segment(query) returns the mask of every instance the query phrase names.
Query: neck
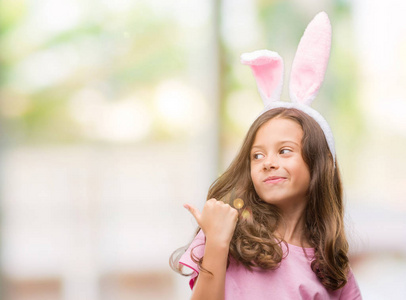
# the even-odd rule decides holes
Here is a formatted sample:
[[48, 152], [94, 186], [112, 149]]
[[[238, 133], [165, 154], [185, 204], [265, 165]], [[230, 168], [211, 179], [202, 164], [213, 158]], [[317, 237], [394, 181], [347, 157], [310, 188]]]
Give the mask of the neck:
[[302, 205], [302, 207], [297, 206], [292, 209], [286, 209], [282, 210], [282, 218], [280, 223], [276, 231], [276, 235], [284, 240], [288, 243], [297, 246], [311, 247], [310, 246], [306, 239], [304, 232], [304, 226], [305, 222], [304, 211], [305, 205]]

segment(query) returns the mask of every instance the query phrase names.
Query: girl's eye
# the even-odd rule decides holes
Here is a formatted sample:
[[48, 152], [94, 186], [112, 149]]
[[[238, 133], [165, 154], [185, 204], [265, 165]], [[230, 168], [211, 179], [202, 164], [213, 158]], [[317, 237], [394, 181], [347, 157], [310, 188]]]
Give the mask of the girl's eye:
[[264, 157], [264, 155], [259, 153], [258, 154], [254, 154], [253, 157], [255, 159], [259, 159]]
[[[285, 154], [291, 152], [293, 152], [289, 149], [283, 149], [279, 152], [282, 154]], [[285, 152], [286, 151], [288, 152]]]

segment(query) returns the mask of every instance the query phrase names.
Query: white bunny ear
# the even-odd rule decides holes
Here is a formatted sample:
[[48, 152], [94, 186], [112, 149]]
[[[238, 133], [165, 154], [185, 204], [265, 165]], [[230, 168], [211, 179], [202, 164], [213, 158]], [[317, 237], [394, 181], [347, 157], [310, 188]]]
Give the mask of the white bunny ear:
[[278, 54], [278, 53], [267, 50], [260, 50], [249, 53], [241, 54], [241, 60], [242, 64], [249, 65], [253, 72], [260, 94], [265, 106], [275, 101], [279, 101], [282, 89], [283, 81], [283, 60]]
[[289, 89], [291, 101], [310, 105], [316, 96], [323, 81], [327, 66], [330, 54], [331, 40], [331, 25], [328, 17], [325, 12], [319, 12], [314, 18], [307, 27], [300, 41], [292, 66]]

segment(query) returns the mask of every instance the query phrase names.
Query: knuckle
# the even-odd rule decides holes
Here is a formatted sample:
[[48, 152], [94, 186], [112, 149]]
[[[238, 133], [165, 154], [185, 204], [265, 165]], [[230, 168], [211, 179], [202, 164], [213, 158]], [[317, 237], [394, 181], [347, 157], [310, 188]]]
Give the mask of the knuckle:
[[213, 199], [210, 199], [206, 201], [205, 205], [209, 206], [213, 204], [213, 202], [214, 204]]
[[221, 207], [225, 204], [221, 201], [216, 201], [216, 204]]
[[220, 202], [219, 205], [221, 208], [221, 209], [226, 210], [228, 208], [228, 204], [223, 202], [219, 201]]

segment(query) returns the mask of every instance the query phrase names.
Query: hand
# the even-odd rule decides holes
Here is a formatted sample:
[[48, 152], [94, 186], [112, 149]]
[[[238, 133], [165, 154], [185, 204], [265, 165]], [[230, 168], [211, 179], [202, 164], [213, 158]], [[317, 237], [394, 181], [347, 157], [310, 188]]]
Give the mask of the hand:
[[198, 209], [186, 203], [184, 206], [191, 213], [206, 236], [206, 239], [219, 245], [223, 245], [229, 247], [238, 219], [238, 211], [222, 201], [218, 201], [214, 199], [207, 200], [201, 213]]

